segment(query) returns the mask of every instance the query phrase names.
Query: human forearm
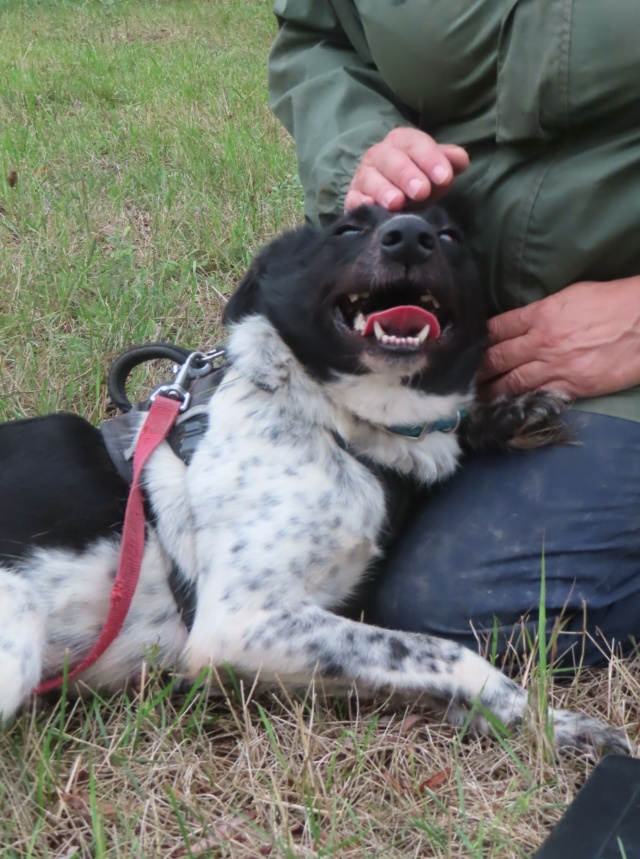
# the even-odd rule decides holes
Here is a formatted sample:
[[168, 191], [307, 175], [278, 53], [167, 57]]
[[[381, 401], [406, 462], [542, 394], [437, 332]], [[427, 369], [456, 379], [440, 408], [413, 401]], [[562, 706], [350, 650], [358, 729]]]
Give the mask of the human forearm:
[[393, 95], [366, 56], [367, 48], [363, 38], [355, 47], [328, 3], [280, 0], [276, 5], [280, 26], [269, 60], [269, 90], [272, 109], [294, 137], [307, 214], [314, 220], [341, 213], [346, 195], [357, 166], [366, 150], [383, 139], [391, 129], [411, 124], [394, 102]]

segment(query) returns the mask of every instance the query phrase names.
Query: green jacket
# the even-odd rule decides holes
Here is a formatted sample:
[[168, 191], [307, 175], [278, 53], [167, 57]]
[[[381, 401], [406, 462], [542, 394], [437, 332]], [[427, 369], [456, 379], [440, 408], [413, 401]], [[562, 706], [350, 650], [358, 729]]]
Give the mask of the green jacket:
[[[362, 153], [394, 127], [414, 124], [440, 141], [462, 144], [471, 156], [471, 168], [456, 180], [450, 199], [464, 210], [468, 236], [484, 269], [494, 313], [532, 302], [580, 280], [604, 281], [640, 274], [640, 4], [637, 0], [353, 0], [276, 0], [274, 9], [281, 25], [268, 62], [271, 106], [295, 140], [307, 216], [317, 221], [341, 212], [346, 191]], [[640, 420], [640, 394], [634, 390], [582, 403], [588, 409]]]

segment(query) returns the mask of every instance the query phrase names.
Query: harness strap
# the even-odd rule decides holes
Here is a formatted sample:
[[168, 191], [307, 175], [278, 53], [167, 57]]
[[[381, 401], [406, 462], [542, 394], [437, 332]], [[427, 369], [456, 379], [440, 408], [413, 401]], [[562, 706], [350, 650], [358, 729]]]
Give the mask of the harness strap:
[[[167, 396], [158, 396], [154, 400], [143, 425], [134, 455], [134, 475], [126, 508], [119, 565], [111, 593], [109, 611], [99, 637], [90, 653], [74, 668], [67, 675], [67, 680], [72, 680], [91, 666], [101, 657], [120, 632], [129, 610], [137, 585], [144, 552], [145, 534], [144, 500], [140, 482], [141, 473], [150, 456], [167, 435], [179, 414], [181, 401]], [[36, 695], [43, 694], [62, 685], [65, 677], [56, 677], [39, 684], [31, 693]]]
[[107, 380], [107, 388], [109, 397], [112, 403], [124, 413], [131, 411], [134, 407], [128, 398], [126, 390], [126, 384], [129, 376], [133, 370], [141, 364], [160, 359], [170, 360], [179, 365], [184, 363], [193, 350], [170, 343], [154, 342], [130, 347], [118, 356], [113, 363], [110, 369]]

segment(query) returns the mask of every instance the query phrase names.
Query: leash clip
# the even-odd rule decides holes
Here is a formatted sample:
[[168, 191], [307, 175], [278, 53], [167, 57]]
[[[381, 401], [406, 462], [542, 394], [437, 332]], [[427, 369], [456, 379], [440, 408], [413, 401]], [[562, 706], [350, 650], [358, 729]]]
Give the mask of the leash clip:
[[182, 365], [175, 368], [176, 375], [173, 383], [158, 386], [149, 397], [149, 402], [152, 403], [158, 395], [181, 401], [180, 412], [184, 412], [188, 408], [191, 397], [189, 390], [184, 385], [192, 378], [201, 375], [208, 370], [212, 360], [224, 350], [214, 350], [208, 354], [197, 351], [191, 352]]

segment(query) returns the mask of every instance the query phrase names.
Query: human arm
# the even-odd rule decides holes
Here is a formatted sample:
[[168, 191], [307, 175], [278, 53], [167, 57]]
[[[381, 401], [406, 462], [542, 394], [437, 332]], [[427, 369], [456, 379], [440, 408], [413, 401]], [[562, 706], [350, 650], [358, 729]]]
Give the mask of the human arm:
[[[315, 221], [340, 214], [346, 201], [347, 208], [375, 201], [394, 209], [402, 207], [406, 195], [423, 200], [431, 193], [431, 180], [438, 184], [438, 176], [432, 172], [439, 166], [446, 172], [439, 184], [441, 189], [446, 188], [456, 172], [465, 168], [468, 160], [464, 149], [437, 144], [430, 136], [412, 126], [411, 113], [398, 104], [373, 63], [355, 5], [305, 0], [276, 0], [275, 9], [280, 27], [269, 58], [269, 87], [271, 107], [294, 138], [307, 215]], [[419, 181], [416, 193], [408, 191], [411, 180]]]
[[541, 300], [497, 316], [489, 321], [489, 346], [480, 378], [482, 395], [490, 399], [502, 394], [514, 394], [536, 389], [559, 390], [577, 399], [612, 393], [640, 384], [640, 275], [606, 282], [579, 282]]

